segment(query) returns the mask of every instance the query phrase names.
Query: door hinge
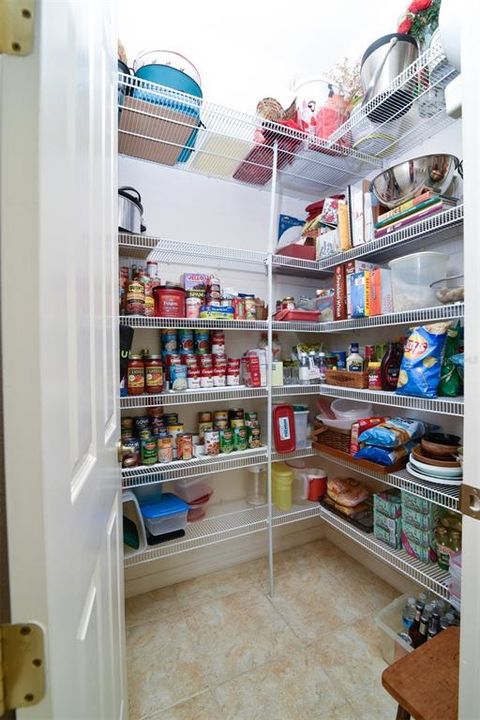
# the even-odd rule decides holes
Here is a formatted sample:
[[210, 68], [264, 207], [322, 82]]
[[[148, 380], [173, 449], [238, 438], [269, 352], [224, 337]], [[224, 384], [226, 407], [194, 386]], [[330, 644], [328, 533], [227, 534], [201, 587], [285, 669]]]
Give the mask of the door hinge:
[[463, 514], [478, 520], [480, 520], [480, 488], [473, 487], [462, 483], [460, 494], [460, 509]]
[[0, 624], [0, 717], [9, 710], [36, 705], [45, 695], [45, 667], [43, 631], [39, 625], [31, 623], [23, 624]]
[[33, 50], [35, 25], [35, 0], [0, 0], [0, 53], [12, 55], [23, 56], [30, 54]]

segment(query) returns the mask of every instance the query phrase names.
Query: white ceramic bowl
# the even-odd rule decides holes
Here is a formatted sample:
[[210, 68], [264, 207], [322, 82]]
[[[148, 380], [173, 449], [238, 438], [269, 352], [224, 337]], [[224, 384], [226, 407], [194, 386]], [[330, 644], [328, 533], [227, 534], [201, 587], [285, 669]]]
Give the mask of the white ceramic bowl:
[[135, 73], [143, 66], [155, 64], [169, 66], [174, 68], [184, 73], [190, 77], [201, 87], [201, 79], [200, 74], [196, 67], [186, 58], [182, 55], [174, 51], [158, 50], [145, 50], [138, 54], [134, 60], [133, 65]]
[[461, 477], [463, 473], [462, 468], [448, 468], [430, 465], [421, 462], [415, 459], [415, 457], [411, 454], [409, 459], [409, 463], [423, 474], [433, 477], [448, 478], [457, 478]]

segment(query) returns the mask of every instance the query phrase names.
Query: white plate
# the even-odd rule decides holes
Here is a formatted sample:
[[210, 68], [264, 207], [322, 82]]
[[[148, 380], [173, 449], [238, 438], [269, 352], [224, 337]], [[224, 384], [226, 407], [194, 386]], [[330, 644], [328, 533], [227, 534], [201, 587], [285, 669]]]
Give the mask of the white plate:
[[407, 463], [406, 468], [409, 473], [413, 476], [419, 479], [435, 484], [442, 485], [459, 486], [463, 483], [461, 479], [450, 479], [436, 478], [427, 476], [413, 468], [410, 463]]
[[458, 478], [463, 476], [463, 471], [461, 467], [453, 468], [449, 468], [429, 465], [418, 460], [410, 454], [409, 460], [410, 464], [420, 472], [428, 476], [432, 476], [444, 478]]

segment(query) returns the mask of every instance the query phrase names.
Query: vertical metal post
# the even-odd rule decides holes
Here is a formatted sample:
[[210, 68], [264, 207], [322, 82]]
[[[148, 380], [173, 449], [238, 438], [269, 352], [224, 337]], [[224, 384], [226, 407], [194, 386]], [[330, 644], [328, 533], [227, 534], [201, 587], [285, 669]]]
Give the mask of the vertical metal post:
[[268, 513], [268, 551], [269, 573], [269, 595], [273, 598], [274, 592], [273, 542], [273, 513], [272, 490], [272, 444], [273, 440], [272, 427], [272, 332], [273, 298], [273, 265], [272, 258], [275, 250], [277, 230], [276, 216], [277, 210], [277, 177], [278, 155], [278, 145], [276, 141], [273, 146], [272, 179], [270, 201], [269, 234], [269, 246], [267, 256], [268, 288], [268, 341], [267, 374], [268, 393], [267, 400], [267, 426], [268, 438], [267, 461], [267, 491]]

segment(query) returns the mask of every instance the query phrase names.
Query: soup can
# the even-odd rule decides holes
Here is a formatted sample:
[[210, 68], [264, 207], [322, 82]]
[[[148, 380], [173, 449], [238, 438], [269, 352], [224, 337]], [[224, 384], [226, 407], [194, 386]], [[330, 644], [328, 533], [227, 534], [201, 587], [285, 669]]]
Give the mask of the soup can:
[[173, 461], [173, 451], [172, 436], [168, 434], [161, 436], [157, 440], [158, 463], [167, 463]]
[[205, 447], [205, 451], [206, 455], [218, 455], [220, 451], [220, 435], [218, 430], [210, 430], [204, 432]]
[[213, 430], [213, 422], [211, 421], [203, 421], [198, 423], [198, 433], [200, 440], [204, 439], [205, 432], [208, 432]]
[[148, 438], [140, 440], [141, 458], [141, 465], [152, 465], [158, 462], [157, 440], [151, 436]]
[[228, 453], [232, 452], [234, 448], [233, 431], [228, 428], [220, 430], [220, 453]]
[[256, 427], [249, 427], [247, 430], [247, 436], [248, 448], [258, 448], [262, 446], [261, 439], [261, 430], [258, 426]]
[[247, 450], [247, 427], [235, 427], [233, 430], [233, 442], [235, 451], [243, 451]]
[[179, 329], [178, 333], [179, 355], [192, 355], [194, 351], [194, 337], [193, 330], [189, 329]]
[[177, 460], [191, 460], [193, 456], [193, 450], [192, 433], [181, 433], [176, 436], [177, 454]]
[[150, 425], [150, 418], [147, 416], [138, 416], [134, 418], [134, 425], [136, 434], [139, 435], [142, 430], [149, 429]]
[[178, 413], [170, 412], [171, 413], [166, 413], [164, 416], [165, 421], [167, 426], [174, 425], [178, 424]]
[[194, 348], [196, 353], [201, 355], [208, 354], [210, 347], [210, 334], [208, 330], [199, 329], [194, 331]]
[[162, 351], [165, 353], [176, 353], [178, 348], [177, 341], [177, 331], [174, 329], [162, 329], [161, 331]]

